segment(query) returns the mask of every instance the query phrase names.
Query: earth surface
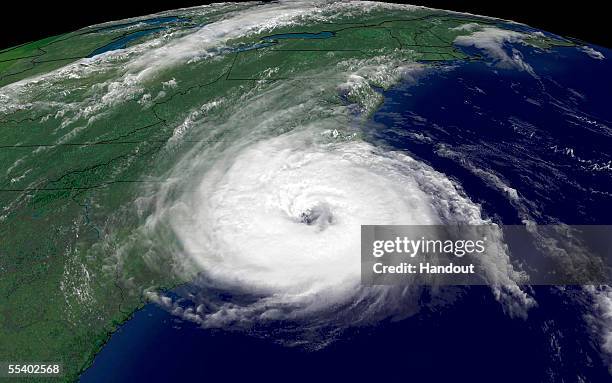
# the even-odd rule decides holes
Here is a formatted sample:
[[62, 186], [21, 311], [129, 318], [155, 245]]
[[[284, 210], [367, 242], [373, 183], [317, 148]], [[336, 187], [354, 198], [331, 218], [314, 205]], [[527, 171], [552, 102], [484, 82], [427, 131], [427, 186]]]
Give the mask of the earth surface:
[[612, 363], [612, 289], [607, 286], [531, 286], [518, 283], [512, 270], [520, 267], [512, 256], [492, 260], [490, 287], [360, 286], [359, 233], [360, 224], [609, 224], [612, 211], [611, 51], [509, 21], [385, 2], [311, 2], [215, 4], [98, 25], [0, 51], [0, 238], [0, 361], [62, 362], [65, 374], [60, 380], [109, 381], [200, 379], [255, 379], [305, 381], [316, 379], [440, 380], [560, 382], [609, 382]]

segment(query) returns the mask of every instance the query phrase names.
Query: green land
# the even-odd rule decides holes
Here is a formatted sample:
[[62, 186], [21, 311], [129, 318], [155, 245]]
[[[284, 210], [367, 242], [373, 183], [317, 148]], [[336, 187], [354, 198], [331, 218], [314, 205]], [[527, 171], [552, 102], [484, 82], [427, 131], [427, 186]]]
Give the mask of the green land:
[[[335, 69], [347, 62], [385, 57], [400, 63], [419, 62], [429, 66], [456, 60], [477, 60], [481, 57], [466, 55], [452, 43], [456, 37], [472, 32], [455, 28], [471, 22], [484, 26], [498, 23], [493, 20], [423, 9], [409, 11], [385, 10], [318, 23], [286, 26], [232, 39], [225, 44], [234, 48], [213, 58], [172, 66], [143, 85], [152, 97], [144, 108], [141, 95], [130, 97], [96, 112], [96, 119], [78, 110], [61, 111], [61, 106], [52, 102], [67, 85], [72, 90], [60, 95], [64, 104], [96, 97], [96, 85], [111, 79], [113, 71], [28, 85], [28, 101], [0, 115], [0, 175], [0, 237], [0, 361], [62, 362], [67, 374], [59, 380], [74, 381], [87, 368], [113, 332], [146, 302], [145, 290], [166, 289], [186, 281], [167, 271], [174, 267], [170, 258], [143, 256], [150, 248], [123, 245], [144, 220], [131, 205], [149, 185], [164, 183], [163, 175], [190, 145], [174, 148], [167, 145], [176, 127], [203, 104], [217, 99], [234, 100], [233, 106], [210, 111], [206, 118], [221, 123], [237, 112], [241, 104], [274, 85], [288, 80], [305, 85], [334, 78]], [[0, 51], [0, 91], [20, 81], [66, 67], [126, 34], [125, 28], [110, 29], [92, 27]], [[217, 10], [176, 12], [181, 19], [166, 26], [178, 35], [191, 33], [194, 26], [213, 23], [241, 7], [228, 5]], [[266, 35], [321, 32], [333, 32], [333, 37], [321, 39], [293, 38], [262, 40]], [[322, 113], [348, 101], [336, 92], [321, 93]], [[543, 48], [566, 43], [542, 37], [531, 42]], [[348, 95], [350, 102], [365, 103], [365, 92]], [[65, 136], [63, 122], [69, 118], [71, 127], [85, 127]], [[136, 46], [159, 37], [160, 32], [129, 43]], [[390, 84], [368, 77], [369, 86], [386, 88]], [[217, 132], [210, 144], [232, 138], [224, 132]], [[130, 34], [150, 27], [141, 25], [128, 29]], [[171, 87], [161, 83], [171, 79], [180, 85]]]

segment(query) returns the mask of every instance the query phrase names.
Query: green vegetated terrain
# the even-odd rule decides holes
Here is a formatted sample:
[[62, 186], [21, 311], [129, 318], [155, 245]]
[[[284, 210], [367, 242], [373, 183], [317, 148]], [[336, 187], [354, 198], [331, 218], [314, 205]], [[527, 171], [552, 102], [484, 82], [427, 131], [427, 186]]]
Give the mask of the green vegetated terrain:
[[[204, 59], [169, 67], [155, 78], [144, 83], [149, 99], [128, 95], [119, 102], [89, 113], [79, 110], [62, 111], [53, 102], [43, 102], [50, 93], [61, 91], [62, 83], [43, 81], [29, 85], [30, 102], [0, 116], [0, 254], [0, 361], [62, 362], [66, 373], [62, 380], [73, 381], [87, 367], [115, 329], [145, 303], [144, 289], [166, 289], [185, 281], [166, 271], [174, 266], [136, 246], [121, 246], [143, 222], [132, 204], [147, 186], [165, 182], [163, 176], [183, 149], [168, 145], [176, 127], [203, 104], [218, 99], [233, 100], [233, 108], [239, 108], [244, 94], [257, 91], [257, 83], [332, 76], [339, 63], [354, 59], [364, 60], [387, 56], [401, 62], [432, 62], [479, 59], [461, 52], [452, 42], [458, 36], [472, 32], [453, 28], [467, 23], [498, 24], [492, 20], [461, 16], [424, 9], [407, 12], [396, 11], [370, 12], [357, 19], [349, 18], [300, 26], [291, 25], [227, 41], [228, 50], [212, 59]], [[93, 27], [0, 51], [0, 87], [61, 68], [126, 35], [152, 27], [143, 23], [115, 28]], [[142, 44], [171, 31], [179, 37], [192, 32], [194, 27], [215, 22], [241, 6], [228, 6], [200, 15], [195, 11], [175, 14], [179, 19], [165, 24], [163, 30], [134, 41], [130, 45]], [[61, 97], [64, 102], [85, 100], [103, 90], [99, 84], [109, 80], [109, 72], [85, 77], [61, 80], [77, 84]], [[332, 32], [331, 38], [298, 38], [265, 39], [271, 35]], [[208, 112], [206, 118], [222, 120], [235, 109], [228, 107]], [[325, 102], [339, 105], [347, 101], [337, 94], [328, 96]], [[543, 47], [561, 43], [542, 37], [538, 43]], [[93, 65], [85, 60], [76, 65]]]

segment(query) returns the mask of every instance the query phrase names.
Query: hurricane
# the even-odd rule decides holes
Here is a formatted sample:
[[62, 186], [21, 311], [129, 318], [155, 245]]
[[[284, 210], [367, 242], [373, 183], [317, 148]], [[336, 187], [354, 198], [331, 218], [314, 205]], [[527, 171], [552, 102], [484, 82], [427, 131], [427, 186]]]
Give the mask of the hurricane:
[[[503, 369], [502, 381], [604, 381], [612, 367], [611, 292], [604, 278], [609, 267], [579, 240], [580, 225], [604, 228], [609, 219], [612, 178], [609, 49], [506, 20], [416, 6], [360, 1], [282, 1], [214, 4], [101, 24], [0, 51], [0, 122], [2, 126], [0, 210], [0, 288], [4, 298], [0, 334], [14, 341], [0, 345], [0, 360], [9, 347], [24, 360], [65, 360], [67, 379], [75, 380], [91, 365], [92, 375], [127, 337], [148, 333], [147, 360], [174, 360], [182, 372], [185, 359], [209, 363], [208, 374], [226, 374], [233, 351], [253, 344], [247, 361], [267, 363], [287, 354], [287, 370], [338, 358], [360, 365], [380, 345], [401, 364], [449, 380], [476, 360], [482, 370], [468, 369], [486, 381]], [[456, 285], [401, 274], [402, 283], [369, 284], [363, 280], [362, 229], [364, 225], [487, 227], [487, 255], [474, 260], [483, 283]], [[537, 283], [556, 264], [564, 283]], [[510, 243], [511, 228], [519, 227], [530, 241]], [[458, 368], [436, 369], [427, 364], [438, 357]], [[372, 370], [378, 380], [397, 372], [391, 368]], [[175, 346], [166, 350], [151, 346], [158, 339]], [[114, 367], [103, 371], [104, 381], [113, 380]], [[142, 359], [127, 363], [141, 374]]]
[[[423, 286], [394, 287], [384, 286], [362, 287], [360, 277], [360, 225], [386, 225], [487, 224], [491, 221], [482, 217], [480, 206], [469, 199], [460, 186], [426, 164], [403, 153], [367, 142], [361, 137], [367, 123], [355, 111], [360, 105], [350, 104], [329, 110], [319, 107], [315, 95], [324, 91], [353, 92], [362, 78], [355, 72], [346, 71], [335, 83], [265, 85], [252, 99], [244, 98], [228, 120], [221, 124], [191, 117], [189, 121], [191, 131], [198, 132], [188, 140], [197, 143], [168, 171], [169, 182], [153, 192], [154, 210], [145, 227], [153, 233], [161, 226], [171, 231], [178, 244], [172, 256], [180, 270], [189, 269], [197, 275], [190, 289], [190, 299], [177, 301], [151, 293], [150, 297], [181, 316], [207, 327], [242, 328], [282, 323], [301, 323], [291, 334], [294, 338], [302, 329], [328, 328], [331, 333], [347, 327], [371, 324], [389, 317], [400, 317], [418, 312]], [[498, 257], [486, 262], [487, 278], [501, 305], [512, 315], [523, 316], [535, 301], [516, 284], [522, 279], [503, 250]], [[377, 72], [390, 78], [415, 80], [422, 68], [405, 68], [389, 71], [379, 67]], [[439, 286], [431, 291], [448, 302], [457, 299], [457, 289]], [[238, 298], [220, 302], [211, 290], [224, 291]], [[324, 337], [310, 343], [326, 343], [331, 339]], [[503, 238], [499, 233], [497, 246], [503, 246]], [[219, 135], [227, 138], [214, 141]]]

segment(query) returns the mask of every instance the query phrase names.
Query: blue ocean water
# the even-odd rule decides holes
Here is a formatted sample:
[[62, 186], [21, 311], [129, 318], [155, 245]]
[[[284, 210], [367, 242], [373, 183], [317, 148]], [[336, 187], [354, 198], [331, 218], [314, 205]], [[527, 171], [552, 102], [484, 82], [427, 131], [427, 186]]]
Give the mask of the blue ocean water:
[[[182, 321], [154, 304], [149, 304], [118, 330], [96, 358], [93, 365], [82, 375], [81, 382], [123, 382], [144, 381], [161, 382], [190, 380], [205, 381], [243, 381], [248, 380], [278, 382], [347, 381], [408, 381], [533, 382], [560, 381], [559, 377], [575, 377], [578, 370], [590, 382], [602, 382], [609, 378], [607, 368], [601, 362], [588, 337], [585, 324], [580, 321], [580, 308], [562, 296], [546, 290], [536, 293], [541, 306], [531, 312], [529, 321], [510, 318], [493, 299], [489, 287], [473, 287], [468, 289], [460, 305], [449, 306], [438, 312], [426, 312], [399, 322], [382, 323], [373, 328], [356, 329], [344, 335], [342, 339], [321, 350], [312, 352], [283, 346], [247, 334], [222, 331], [204, 330], [192, 323]], [[553, 347], [559, 347], [561, 354], [554, 353]]]
[[[513, 48], [521, 52], [525, 61], [532, 66], [538, 78], [525, 71], [498, 68], [485, 61], [462, 63], [449, 70], [435, 70], [415, 84], [405, 84], [386, 92], [384, 104], [374, 116], [374, 125], [368, 130], [370, 141], [406, 151], [459, 181], [471, 198], [482, 204], [485, 212], [506, 224], [520, 224], [525, 210], [539, 224], [559, 222], [570, 224], [603, 224], [612, 222], [612, 170], [610, 166], [612, 158], [612, 111], [608, 105], [612, 95], [612, 66], [608, 60], [597, 60], [574, 48], [557, 48], [549, 53], [520, 45]], [[506, 192], [502, 192], [498, 181], [517, 190], [520, 198], [519, 202], [511, 200]], [[598, 47], [609, 58], [610, 50]], [[473, 48], [468, 48], [467, 53], [475, 53]]]
[[[461, 62], [426, 72], [416, 80], [384, 92], [385, 102], [364, 129], [366, 139], [378, 145], [404, 150], [460, 183], [468, 196], [482, 205], [484, 213], [499, 223], [516, 224], [527, 218], [541, 223], [560, 222], [579, 224], [610, 223], [612, 181], [610, 161], [612, 109], [611, 65], [605, 60], [594, 60], [576, 48], [557, 48], [547, 54], [524, 46], [516, 46], [537, 76], [511, 68], [500, 68], [489, 62]], [[570, 381], [605, 382], [611, 378], [583, 315], [590, 299], [577, 288], [559, 289], [534, 286], [532, 293], [539, 305], [530, 310], [528, 319], [510, 318], [496, 301], [488, 287], [468, 287], [459, 302], [436, 311], [426, 311], [398, 322], [388, 321], [375, 326], [350, 330], [341, 339], [316, 352], [287, 347], [239, 332], [204, 330], [189, 322], [183, 322], [154, 304], [148, 304], [116, 332], [80, 379], [84, 382], [131, 382], [137, 379], [162, 382], [183, 380], [330, 381], [393, 381], [548, 382]], [[612, 51], [597, 47], [607, 57], [612, 57]]]

